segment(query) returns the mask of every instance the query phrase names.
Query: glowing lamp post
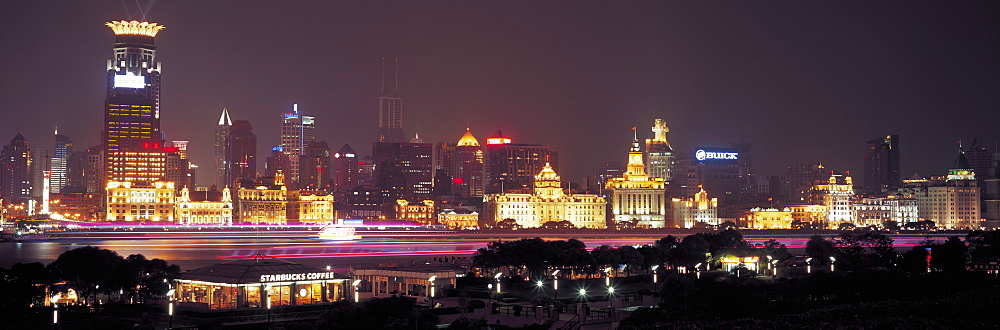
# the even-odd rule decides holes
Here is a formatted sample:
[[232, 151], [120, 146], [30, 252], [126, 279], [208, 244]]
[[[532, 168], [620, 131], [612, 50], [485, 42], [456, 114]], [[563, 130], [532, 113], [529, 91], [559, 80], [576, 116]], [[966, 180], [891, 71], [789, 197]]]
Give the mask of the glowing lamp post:
[[830, 264], [830, 271], [833, 272], [835, 271], [835, 267], [834, 265], [835, 261], [835, 257], [832, 257], [831, 255], [830, 259], [831, 263]]
[[609, 304], [612, 319], [616, 318], [615, 317], [614, 301], [615, 295], [615, 288], [610, 286], [607, 288], [608, 292], [610, 305]]
[[435, 283], [436, 275], [429, 278], [430, 292], [431, 308], [434, 308], [434, 299], [436, 295], [435, 288], [436, 288]]
[[696, 277], [698, 279], [700, 279], [700, 267], [702, 264], [703, 263], [699, 263], [695, 265]]
[[174, 289], [170, 289], [167, 293], [168, 299], [169, 299], [168, 308], [168, 314], [169, 318], [168, 323], [168, 329], [172, 329], [172, 319], [174, 312], [174, 307], [173, 298], [175, 291]]
[[582, 301], [586, 302], [587, 293], [585, 288], [580, 288], [578, 291], [578, 295], [579, 295]]
[[555, 292], [554, 293], [554, 299], [558, 300], [558, 279], [557, 274], [558, 274], [560, 270], [556, 270], [552, 273], [553, 279], [553, 287]]
[[502, 273], [496, 273], [494, 277], [497, 282], [496, 285], [496, 293], [499, 294], [501, 293], [500, 276], [501, 278]]
[[812, 259], [811, 257], [806, 259], [807, 267], [807, 274], [811, 274], [811, 261], [813, 258]]
[[51, 304], [52, 302], [53, 310], [53, 326], [54, 328], [58, 328], [58, 310], [57, 303], [59, 299], [59, 295], [57, 294], [58, 295], [53, 295], [50, 299]]
[[266, 298], [267, 317], [267, 321], [270, 322], [271, 320], [271, 311], [272, 303], [271, 298], [268, 294], [267, 300]]
[[352, 285], [353, 286], [354, 302], [357, 303], [359, 302], [359, 295], [358, 286], [361, 282], [360, 278], [359, 280], [355, 280]]

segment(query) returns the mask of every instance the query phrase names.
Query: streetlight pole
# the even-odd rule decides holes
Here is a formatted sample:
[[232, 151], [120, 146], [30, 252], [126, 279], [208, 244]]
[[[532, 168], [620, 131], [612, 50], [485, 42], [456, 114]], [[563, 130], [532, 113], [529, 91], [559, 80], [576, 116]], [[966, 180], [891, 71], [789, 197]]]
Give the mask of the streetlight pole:
[[698, 279], [700, 279], [700, 271], [701, 273], [700, 267], [702, 264], [703, 263], [699, 263], [695, 265], [696, 277]]
[[558, 279], [557, 274], [558, 274], [560, 270], [555, 270], [552, 274], [554, 282], [553, 281], [554, 293], [554, 300], [558, 300]]
[[830, 265], [830, 271], [833, 272], [835, 271], [835, 267], [834, 265], [836, 258], [831, 256], [832, 257], [829, 257], [831, 262]]
[[811, 274], [811, 261], [813, 258], [812, 259], [811, 257], [806, 259], [807, 267], [807, 274]]
[[436, 274], [435, 276], [431, 276], [429, 279], [430, 289], [430, 298], [431, 308], [434, 308], [434, 300], [436, 295], [435, 288], [435, 284]]
[[168, 299], [168, 314], [169, 318], [168, 323], [168, 329], [172, 329], [172, 320], [174, 312], [174, 307], [173, 298], [175, 291], [175, 290], [171, 288], [167, 293]]
[[608, 290], [610, 305], [610, 311], [612, 320], [616, 319], [615, 318], [614, 300], [615, 296], [615, 288], [610, 286], [606, 289]]
[[359, 280], [355, 280], [352, 285], [353, 287], [354, 302], [357, 303], [359, 302], [359, 294], [358, 287], [361, 282], [361, 279], [357, 279]]
[[271, 311], [272, 303], [271, 298], [268, 294], [267, 300], [266, 298], [267, 316], [267, 321], [270, 322], [271, 320]]

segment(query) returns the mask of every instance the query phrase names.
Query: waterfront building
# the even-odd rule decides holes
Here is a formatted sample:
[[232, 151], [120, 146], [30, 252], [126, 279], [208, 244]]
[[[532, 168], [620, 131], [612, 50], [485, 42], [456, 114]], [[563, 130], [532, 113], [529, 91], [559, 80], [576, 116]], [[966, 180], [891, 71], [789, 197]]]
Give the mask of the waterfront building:
[[487, 194], [484, 198], [484, 224], [493, 225], [505, 219], [514, 219], [519, 226], [527, 228], [540, 227], [548, 221], [567, 221], [577, 228], [606, 228], [606, 214], [607, 202], [603, 196], [588, 194], [575, 194], [562, 188], [561, 179], [549, 164], [546, 164], [540, 172], [534, 177], [534, 189], [521, 192], [512, 191], [505, 193]]
[[395, 219], [418, 222], [424, 225], [430, 225], [437, 224], [437, 215], [434, 201], [430, 200], [426, 200], [412, 203], [402, 199], [398, 199], [394, 208]]
[[613, 178], [607, 182], [606, 188], [611, 191], [613, 220], [617, 223], [628, 221], [635, 221], [637, 226], [653, 228], [662, 228], [666, 226], [666, 207], [665, 192], [666, 184], [663, 178], [650, 178], [645, 172], [645, 167], [643, 163], [643, 154], [640, 149], [639, 143], [633, 127], [634, 136], [629, 154], [625, 173], [621, 177]]
[[462, 230], [477, 229], [479, 228], [479, 220], [480, 214], [476, 211], [474, 207], [466, 206], [459, 206], [459, 207], [443, 209], [441, 211], [438, 215], [438, 223], [446, 226], [450, 229], [458, 229]]
[[842, 223], [849, 223], [854, 224], [855, 220], [851, 201], [854, 197], [853, 182], [852, 178], [849, 174], [843, 175], [835, 174], [831, 173], [827, 181], [816, 184], [810, 189], [810, 200], [813, 205], [821, 205], [825, 206], [827, 211], [826, 224], [827, 228], [836, 228]]
[[792, 211], [792, 221], [811, 225], [815, 228], [828, 228], [828, 207], [823, 205], [803, 204], [795, 204], [791, 205], [787, 205], [786, 208]]
[[900, 165], [899, 136], [892, 134], [886, 136], [874, 139], [867, 142], [867, 148], [863, 155], [864, 159], [864, 189], [870, 193], [877, 193], [898, 188], [901, 184]]
[[4, 146], [0, 152], [0, 196], [6, 205], [19, 204], [27, 204], [32, 197], [33, 162], [34, 160], [31, 148], [28, 141], [22, 134], [18, 133], [11, 140], [9, 144]]
[[283, 113], [282, 119], [280, 142], [281, 150], [288, 158], [288, 166], [289, 172], [285, 172], [288, 183], [294, 187], [299, 187], [297, 186], [300, 176], [300, 158], [304, 153], [308, 142], [315, 140], [315, 117], [306, 115], [300, 112], [298, 108], [298, 104], [293, 104], [293, 112]]
[[958, 155], [945, 180], [931, 180], [929, 185], [915, 191], [918, 204], [918, 212], [921, 219], [934, 221], [939, 228], [946, 229], [981, 229], [984, 225], [980, 210], [980, 188], [976, 179], [976, 173], [966, 158], [964, 152], [960, 146]]
[[456, 279], [467, 274], [468, 268], [455, 265], [432, 264], [406, 266], [392, 265], [351, 267], [352, 283], [358, 283], [356, 287], [357, 293], [356, 298], [360, 300], [375, 298], [383, 298], [393, 296], [403, 296], [423, 298], [428, 300], [434, 297], [442, 297], [444, 293], [453, 290], [456, 285]]
[[105, 168], [102, 182], [136, 182], [143, 185], [165, 180], [165, 154], [162, 150], [164, 141], [160, 126], [160, 83], [161, 65], [156, 59], [155, 35], [165, 27], [154, 23], [134, 21], [116, 21], [106, 23], [116, 34], [113, 57], [107, 61], [107, 87], [102, 135]]
[[772, 208], [764, 208], [756, 207], [749, 210], [744, 217], [741, 226], [742, 228], [753, 229], [791, 229], [794, 220], [791, 209], [786, 207], [782, 209]]
[[231, 190], [227, 187], [220, 191], [216, 190], [206, 191], [190, 191], [187, 186], [181, 189], [177, 200], [176, 213], [178, 224], [187, 225], [231, 225], [233, 221], [234, 209]]
[[667, 135], [669, 129], [666, 123], [663, 119], [655, 119], [652, 129], [655, 138], [650, 139], [646, 139], [646, 152], [647, 172], [650, 177], [657, 178], [662, 178], [667, 182], [671, 182], [672, 178], [673, 165], [673, 150], [667, 139]]
[[288, 191], [285, 185], [283, 172], [278, 170], [274, 177], [266, 178], [256, 181], [245, 181], [238, 191], [237, 207], [239, 220], [246, 223], [287, 224], [287, 216]]
[[718, 198], [709, 198], [705, 189], [701, 189], [698, 193], [694, 194], [693, 198], [684, 199], [678, 198], [673, 198], [671, 208], [673, 212], [673, 220], [669, 227], [682, 228], [704, 228], [710, 226], [717, 226], [721, 223], [718, 214]]
[[384, 219], [387, 213], [383, 205], [383, 199], [379, 191], [365, 186], [358, 186], [347, 191], [345, 195], [343, 206], [336, 209], [338, 219]]
[[156, 181], [148, 184], [126, 181], [108, 181], [106, 192], [106, 221], [119, 222], [158, 222], [171, 223], [175, 221], [174, 214], [176, 201], [175, 186], [173, 182]]
[[181, 274], [179, 279], [173, 280], [174, 294], [171, 298], [181, 306], [199, 309], [235, 309], [254, 308], [267, 309], [277, 306], [317, 304], [345, 300], [349, 295], [349, 277], [313, 267], [265, 256], [259, 255], [190, 270]]
[[331, 192], [324, 190], [295, 190], [288, 192], [287, 213], [287, 219], [290, 221], [296, 221], [302, 223], [307, 223], [326, 224], [335, 222], [334, 213], [334, 196]]
[[510, 190], [531, 190], [533, 177], [538, 173], [548, 164], [554, 169], [558, 169], [558, 152], [547, 146], [532, 144], [516, 144], [509, 138], [504, 136], [500, 130], [487, 139], [484, 164], [486, 173], [486, 187], [484, 188], [486, 193], [500, 193]]

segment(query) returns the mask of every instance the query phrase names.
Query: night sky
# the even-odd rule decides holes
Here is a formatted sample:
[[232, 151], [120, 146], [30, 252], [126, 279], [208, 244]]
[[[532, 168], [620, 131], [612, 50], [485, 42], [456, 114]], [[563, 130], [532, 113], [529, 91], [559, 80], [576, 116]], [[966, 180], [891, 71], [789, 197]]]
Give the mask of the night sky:
[[[213, 183], [213, 129], [224, 106], [235, 119], [250, 119], [258, 135], [260, 171], [270, 146], [278, 144], [280, 114], [298, 102], [300, 109], [317, 117], [318, 137], [337, 149], [346, 142], [365, 155], [376, 136], [380, 58], [399, 58], [406, 134], [418, 133], [427, 142], [456, 141], [468, 125], [481, 142], [499, 128], [517, 143], [549, 144], [560, 151], [563, 180], [578, 181], [608, 160], [625, 161], [633, 126], [639, 126], [640, 138], [649, 137], [654, 117], [668, 121], [673, 148], [683, 154], [698, 146], [727, 146], [742, 139], [753, 144], [753, 159], [758, 174], [779, 174], [792, 161], [821, 161], [831, 168], [860, 171], [865, 141], [891, 133], [901, 135], [902, 174], [942, 175], [954, 159], [956, 141], [977, 139], [993, 149], [1000, 137], [1000, 2], [994, 1], [741, 1], [737, 2], [547, 1], [356, 1], [352, 3], [288, 1], [142, 1], [147, 20], [167, 26], [155, 39], [162, 64], [162, 128], [171, 139], [189, 139], [193, 162], [201, 166], [199, 183]], [[51, 149], [53, 127], [74, 139], [78, 151], [98, 143], [102, 126], [107, 58], [112, 57], [113, 34], [104, 21], [142, 18], [134, 0], [120, 1], [3, 1], [0, 5], [0, 140], [4, 144], [20, 130], [39, 149]]]

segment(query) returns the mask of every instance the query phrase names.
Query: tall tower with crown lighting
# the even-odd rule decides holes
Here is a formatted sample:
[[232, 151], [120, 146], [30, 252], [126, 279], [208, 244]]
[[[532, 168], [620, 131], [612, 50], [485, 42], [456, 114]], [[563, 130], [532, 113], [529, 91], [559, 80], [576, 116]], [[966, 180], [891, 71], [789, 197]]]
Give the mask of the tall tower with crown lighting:
[[630, 150], [628, 154], [628, 162], [625, 173], [620, 177], [609, 180], [606, 184], [606, 188], [611, 191], [613, 220], [617, 225], [626, 227], [635, 226], [651, 228], [662, 228], [666, 226], [666, 207], [665, 192], [666, 184], [663, 178], [652, 178], [647, 175], [639, 142], [633, 126], [633, 138]]

